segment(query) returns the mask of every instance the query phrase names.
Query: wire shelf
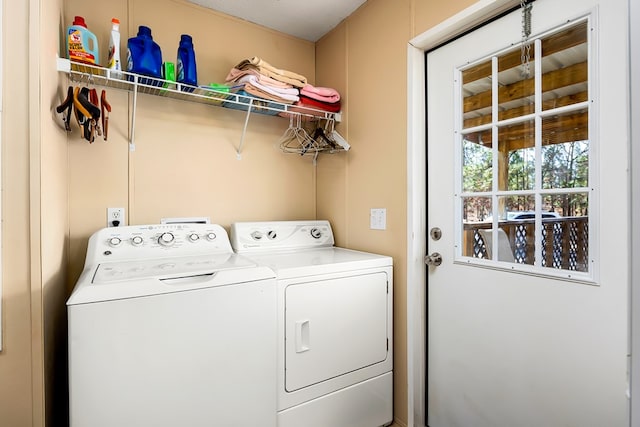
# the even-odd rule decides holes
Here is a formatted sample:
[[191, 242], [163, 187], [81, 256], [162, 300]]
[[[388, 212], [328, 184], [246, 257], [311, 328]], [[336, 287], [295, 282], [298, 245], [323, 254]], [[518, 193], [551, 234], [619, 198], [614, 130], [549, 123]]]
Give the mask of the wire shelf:
[[[245, 111], [246, 116], [240, 141], [236, 150], [237, 158], [240, 159], [249, 118], [251, 113], [255, 113], [286, 117], [290, 119], [322, 122], [334, 124], [340, 121], [342, 115], [333, 112], [281, 103], [251, 96], [245, 93], [236, 93], [219, 90], [213, 87], [203, 86], [196, 87], [162, 79], [154, 78], [123, 71], [117, 71], [97, 66], [75, 62], [62, 58], [58, 58], [57, 66], [58, 71], [67, 73], [70, 81], [80, 84], [95, 85], [128, 91], [133, 94], [133, 104], [131, 114], [129, 141], [130, 150], [135, 151], [135, 129], [137, 102], [137, 94], [142, 94], [186, 101]], [[323, 152], [338, 152], [344, 149], [333, 145], [329, 146], [322, 144], [315, 143], [301, 148], [294, 149], [290, 147], [284, 152], [296, 152], [301, 155]], [[349, 145], [344, 141], [343, 147]]]
[[134, 91], [138, 93], [236, 109], [270, 115], [300, 115], [312, 119], [331, 119], [339, 121], [340, 114], [311, 108], [291, 105], [237, 93], [221, 91], [212, 87], [200, 86], [192, 86], [166, 80], [144, 76], [129, 72], [112, 70], [98, 66], [74, 62], [67, 59], [58, 58], [58, 70], [69, 74], [70, 79], [77, 83], [84, 83], [130, 91]]

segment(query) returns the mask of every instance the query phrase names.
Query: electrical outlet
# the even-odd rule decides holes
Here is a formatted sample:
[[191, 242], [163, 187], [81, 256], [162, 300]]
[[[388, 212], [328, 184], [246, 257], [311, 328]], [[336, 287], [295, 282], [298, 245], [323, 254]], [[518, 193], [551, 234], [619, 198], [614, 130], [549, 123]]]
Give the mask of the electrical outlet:
[[126, 225], [125, 214], [125, 208], [107, 208], [107, 227], [115, 227], [122, 226]]

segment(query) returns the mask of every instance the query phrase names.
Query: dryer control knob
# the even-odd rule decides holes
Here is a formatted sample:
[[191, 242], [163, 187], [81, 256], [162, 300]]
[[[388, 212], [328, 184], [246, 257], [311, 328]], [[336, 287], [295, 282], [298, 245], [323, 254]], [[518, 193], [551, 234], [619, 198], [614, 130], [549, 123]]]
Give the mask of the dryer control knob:
[[113, 237], [109, 239], [108, 243], [111, 247], [115, 247], [119, 246], [122, 242], [122, 240], [118, 237]]
[[143, 238], [140, 236], [135, 236], [131, 239], [131, 243], [135, 246], [139, 246], [143, 244]]
[[322, 233], [320, 229], [318, 228], [312, 228], [310, 231], [311, 236], [315, 239], [319, 239], [322, 237]]
[[160, 235], [160, 236], [158, 240], [158, 243], [164, 246], [169, 246], [173, 244], [175, 240], [175, 236], [171, 233], [169, 232], [165, 232]]
[[259, 240], [262, 239], [263, 235], [260, 231], [255, 231], [251, 233], [251, 237], [255, 240]]
[[198, 241], [200, 237], [197, 233], [190, 233], [188, 237], [189, 241], [194, 242]]
[[271, 230], [267, 232], [267, 237], [272, 240], [276, 238], [277, 236], [277, 232], [275, 230]]
[[211, 232], [209, 234], [208, 232], [206, 236], [207, 240], [211, 241], [215, 240], [217, 236], [216, 235], [215, 233]]

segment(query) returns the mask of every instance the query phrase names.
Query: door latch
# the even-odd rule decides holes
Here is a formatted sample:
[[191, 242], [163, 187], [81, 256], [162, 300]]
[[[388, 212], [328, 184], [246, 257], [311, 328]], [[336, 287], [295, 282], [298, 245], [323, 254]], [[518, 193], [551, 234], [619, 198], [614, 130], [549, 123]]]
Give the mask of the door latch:
[[425, 256], [425, 264], [429, 266], [436, 267], [442, 264], [442, 256], [437, 252], [435, 252], [430, 255]]

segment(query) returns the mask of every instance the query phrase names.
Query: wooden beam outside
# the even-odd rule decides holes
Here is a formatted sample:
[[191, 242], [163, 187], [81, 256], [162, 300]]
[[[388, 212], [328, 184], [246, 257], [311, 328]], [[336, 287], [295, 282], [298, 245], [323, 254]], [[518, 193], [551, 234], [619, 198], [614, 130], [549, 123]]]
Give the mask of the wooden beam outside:
[[[585, 110], [571, 114], [567, 114], [543, 119], [542, 132], [542, 144], [545, 145], [584, 140], [588, 140], [588, 114]], [[499, 139], [500, 143], [499, 150], [503, 149], [509, 152], [514, 150], [533, 147], [535, 143], [534, 127], [530, 122], [526, 122], [499, 129]], [[472, 142], [479, 143], [487, 147], [491, 147], [492, 141], [492, 131], [489, 129], [484, 131], [471, 134], [465, 136], [466, 139]]]
[[[577, 93], [557, 98], [550, 99], [543, 102], [543, 110], [547, 110], [586, 101], [588, 98], [588, 91], [583, 91]], [[534, 112], [534, 104], [518, 107], [517, 107], [499, 112], [499, 120], [504, 120], [517, 117], [525, 116]], [[472, 118], [464, 120], [463, 127], [465, 129], [486, 124], [491, 123], [491, 114], [487, 114], [482, 116]]]
[[[542, 40], [542, 57], [550, 55], [570, 48], [587, 42], [587, 24], [586, 21], [558, 33], [554, 34]], [[463, 85], [492, 75], [491, 59], [486, 61], [462, 72], [462, 77]], [[521, 50], [517, 49], [506, 54], [498, 58], [498, 68], [500, 72], [521, 65]], [[532, 43], [530, 55], [534, 57], [534, 48]]]
[[[542, 77], [542, 93], [574, 84], [586, 82], [588, 77], [588, 65], [586, 61], [545, 73]], [[498, 88], [498, 100], [499, 104], [527, 97], [533, 95], [535, 90], [534, 81], [534, 77], [516, 82], [512, 84]], [[463, 112], [465, 113], [484, 108], [490, 107], [492, 102], [492, 91], [488, 90], [471, 96], [465, 97], [463, 101]]]

